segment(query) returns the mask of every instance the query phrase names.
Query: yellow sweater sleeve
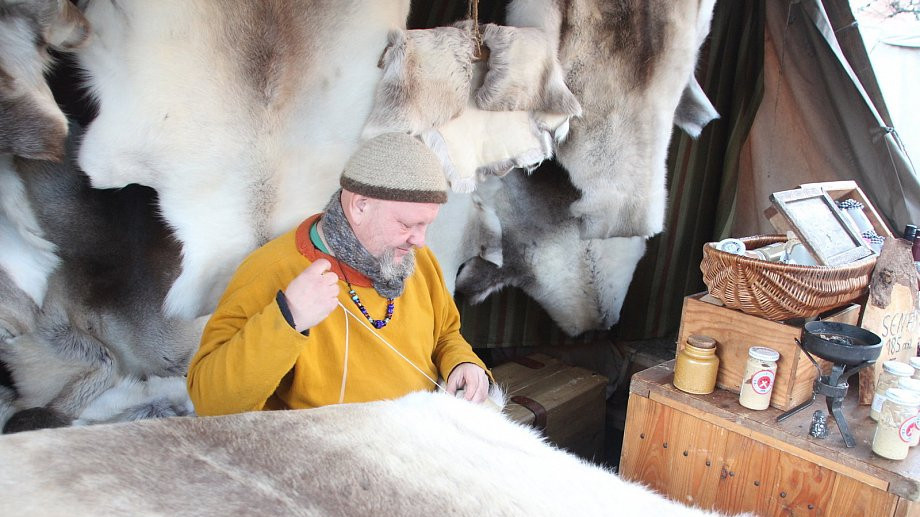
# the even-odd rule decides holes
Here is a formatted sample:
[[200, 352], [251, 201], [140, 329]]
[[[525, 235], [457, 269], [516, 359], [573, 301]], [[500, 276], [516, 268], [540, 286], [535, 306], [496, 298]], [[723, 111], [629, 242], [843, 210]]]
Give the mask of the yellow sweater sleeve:
[[440, 323], [432, 357], [441, 377], [446, 380], [453, 369], [461, 363], [468, 362], [480, 366], [491, 379], [491, 373], [462, 335], [460, 331], [460, 317], [458, 309], [444, 282], [442, 271], [436, 259], [431, 253], [432, 268], [436, 273], [432, 281], [435, 284], [431, 286], [432, 298], [432, 303], [440, 309]]
[[220, 415], [263, 409], [285, 375], [291, 370], [310, 338], [300, 334], [287, 323], [275, 299], [279, 287], [287, 284], [294, 275], [283, 270], [275, 282], [265, 280], [265, 260], [247, 259], [235, 275], [204, 330], [199, 350], [191, 362], [187, 381], [190, 397], [199, 415]]

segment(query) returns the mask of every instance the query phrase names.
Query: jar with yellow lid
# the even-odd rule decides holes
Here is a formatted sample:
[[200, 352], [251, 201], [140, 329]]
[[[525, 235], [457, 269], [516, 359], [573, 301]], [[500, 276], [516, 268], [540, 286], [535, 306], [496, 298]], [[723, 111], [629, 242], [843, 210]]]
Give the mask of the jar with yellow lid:
[[880, 411], [885, 398], [885, 394], [889, 388], [897, 387], [898, 379], [905, 377], [910, 378], [914, 373], [914, 369], [906, 363], [895, 361], [885, 361], [883, 364], [883, 369], [876, 382], [876, 386], [870, 411], [870, 417], [874, 420], [878, 420]]
[[920, 396], [907, 390], [896, 388], [890, 388], [885, 393], [885, 398], [879, 416], [872, 442], [872, 451], [876, 454], [887, 459], [898, 460], [906, 458], [909, 452], [911, 433], [915, 431], [917, 411], [920, 406]]
[[769, 407], [776, 375], [777, 363], [781, 355], [776, 351], [767, 347], [750, 347], [749, 354], [740, 390], [739, 403], [746, 408], [756, 410], [762, 410]]
[[690, 335], [683, 348], [677, 353], [674, 371], [674, 378], [673, 383], [676, 388], [688, 393], [697, 394], [707, 394], [713, 392], [715, 388], [719, 365], [719, 359], [716, 355], [716, 340], [708, 336], [698, 335]]

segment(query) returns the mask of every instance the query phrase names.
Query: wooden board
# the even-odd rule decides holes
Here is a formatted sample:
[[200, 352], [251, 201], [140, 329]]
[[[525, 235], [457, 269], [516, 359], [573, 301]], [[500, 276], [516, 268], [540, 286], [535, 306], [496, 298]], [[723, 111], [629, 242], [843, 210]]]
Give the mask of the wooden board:
[[813, 407], [779, 424], [774, 422], [779, 410], [751, 411], [738, 405], [736, 395], [720, 390], [708, 395], [691, 395], [678, 391], [669, 383], [673, 365], [672, 361], [635, 375], [632, 382], [619, 473], [625, 478], [643, 483], [675, 500], [726, 513], [751, 512], [757, 515], [872, 516], [882, 517], [916, 515], [920, 497], [920, 453], [913, 449], [906, 461], [894, 462], [874, 456], [868, 446], [874, 424], [868, 417], [868, 408], [856, 405], [855, 394], [847, 400], [844, 409], [857, 443], [857, 448], [847, 449], [832, 421], [827, 440], [815, 440], [806, 435]]
[[[546, 411], [546, 425], [542, 432], [553, 443], [589, 460], [602, 457], [605, 419], [605, 390], [608, 378], [583, 368], [574, 367], [542, 354], [534, 354], [523, 358], [518, 362], [511, 362], [500, 365], [492, 369], [494, 380], [504, 387], [508, 397], [524, 396], [540, 404]], [[534, 425], [535, 415], [531, 410], [510, 400], [504, 412], [515, 421], [527, 425]]]
[[[717, 384], [719, 388], [739, 393], [749, 348], [753, 346], [766, 346], [780, 353], [771, 405], [781, 409], [789, 409], [811, 397], [813, 380], [817, 377], [818, 373], [814, 366], [802, 352], [795, 341], [801, 337], [803, 323], [795, 324], [772, 321], [704, 301], [705, 292], [685, 297], [676, 350], [681, 350], [691, 334], [704, 334], [717, 340], [717, 352], [720, 362]], [[859, 316], [859, 306], [851, 304], [826, 315], [823, 320], [857, 324]]]
[[874, 365], [859, 371], [859, 394], [861, 403], [870, 404], [873, 398], [876, 382], [882, 370], [882, 365], [885, 361], [894, 360], [907, 363], [910, 357], [916, 356], [918, 339], [920, 339], [920, 312], [918, 306], [917, 272], [911, 253], [911, 244], [904, 240], [895, 239], [886, 241], [878, 260], [870, 282], [869, 297], [862, 318], [861, 326], [877, 334], [882, 340], [883, 346], [880, 356]]

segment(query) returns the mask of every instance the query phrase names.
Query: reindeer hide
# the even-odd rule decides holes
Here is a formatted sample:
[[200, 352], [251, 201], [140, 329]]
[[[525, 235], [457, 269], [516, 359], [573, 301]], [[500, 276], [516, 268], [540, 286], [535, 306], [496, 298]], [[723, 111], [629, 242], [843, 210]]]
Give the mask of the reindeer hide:
[[88, 129], [78, 160], [95, 187], [118, 187], [137, 182], [157, 189], [161, 212], [182, 245], [182, 270], [164, 302], [168, 314], [190, 318], [211, 312], [234, 269], [246, 254], [322, 208], [337, 187], [342, 166], [357, 146], [381, 72], [377, 65], [391, 30], [404, 28], [410, 0], [320, 0], [302, 3], [279, 0], [214, 2], [210, 0], [172, 0], [116, 3], [104, 0], [84, 0], [85, 15], [98, 32], [78, 59], [89, 75], [89, 85], [100, 112]]
[[406, 132], [416, 135], [444, 124], [462, 112], [469, 96], [472, 67], [473, 42], [468, 32], [456, 27], [437, 27], [425, 30], [391, 31], [388, 38], [388, 44], [381, 61], [384, 73], [376, 89], [373, 108], [362, 134], [362, 139], [369, 139], [387, 132]]
[[512, 0], [508, 10], [508, 24], [539, 27], [548, 34], [559, 35], [559, 59], [565, 72], [566, 83], [583, 106], [583, 116], [572, 121], [570, 136], [557, 152], [557, 159], [568, 171], [581, 196], [569, 209], [578, 218], [582, 237], [587, 239], [620, 236], [651, 236], [662, 230], [667, 195], [665, 189], [665, 160], [676, 109], [686, 85], [690, 85], [699, 46], [707, 34], [715, 0], [575, 0], [563, 3], [550, 0]]
[[124, 515], [248, 515], [254, 512], [269, 515], [389, 515], [412, 516], [449, 515], [467, 516], [556, 515], [686, 516], [714, 514], [679, 504], [545, 443], [533, 430], [513, 423], [493, 410], [442, 394], [417, 393], [392, 401], [329, 406], [310, 410], [248, 413], [221, 417], [145, 420], [132, 423], [46, 430], [0, 437], [0, 493], [0, 513], [10, 517], [39, 514]]

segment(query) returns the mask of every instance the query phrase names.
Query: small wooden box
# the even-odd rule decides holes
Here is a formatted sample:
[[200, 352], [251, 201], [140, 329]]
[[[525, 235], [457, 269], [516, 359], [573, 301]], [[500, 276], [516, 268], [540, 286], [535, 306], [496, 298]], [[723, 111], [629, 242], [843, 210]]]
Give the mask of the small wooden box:
[[[855, 181], [840, 181], [804, 184], [798, 188], [807, 188], [812, 187], [823, 188], [834, 201], [845, 199], [851, 199], [858, 201], [864, 205], [864, 213], [878, 235], [891, 239], [893, 235], [879, 214]], [[764, 210], [764, 214], [777, 231], [783, 233], [791, 230], [789, 223], [772, 205], [771, 206]]]
[[[701, 334], [714, 338], [717, 342], [717, 354], [720, 360], [717, 387], [739, 394], [748, 355], [748, 349], [753, 346], [765, 346], [776, 350], [780, 355], [770, 406], [786, 411], [811, 397], [817, 370], [795, 342], [801, 335], [803, 322], [796, 323], [772, 321], [721, 306], [717, 299], [702, 293], [685, 297], [676, 351], [681, 351], [690, 335]], [[851, 304], [831, 312], [821, 320], [857, 324], [860, 312], [860, 305]], [[819, 359], [823, 367], [826, 363]]]
[[[536, 427], [554, 444], [588, 460], [602, 459], [605, 421], [605, 389], [608, 378], [583, 368], [570, 366], [554, 358], [541, 354], [534, 354], [498, 366], [492, 369], [495, 381], [504, 388], [509, 400], [504, 411], [510, 418], [519, 423]], [[534, 407], [535, 412], [526, 406]]]

